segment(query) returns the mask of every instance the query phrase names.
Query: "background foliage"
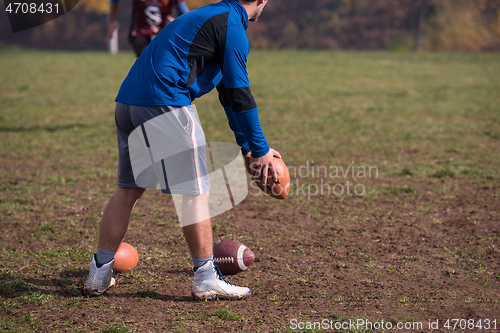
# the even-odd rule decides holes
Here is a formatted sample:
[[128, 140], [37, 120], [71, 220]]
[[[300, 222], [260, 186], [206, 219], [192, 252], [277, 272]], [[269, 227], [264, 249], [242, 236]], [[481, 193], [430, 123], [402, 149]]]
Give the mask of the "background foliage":
[[[456, 51], [475, 52], [500, 50], [500, 1], [496, 0], [320, 0], [313, 1], [284, 0], [271, 0], [259, 22], [249, 26], [248, 33], [252, 48], [272, 49], [289, 48], [372, 50], [393, 49], [410, 50], [415, 48], [417, 35], [421, 37], [418, 49], [426, 51]], [[6, 16], [0, 20], [0, 45], [18, 45], [49, 49], [84, 50], [103, 50], [107, 48], [106, 27], [107, 0], [85, 0], [69, 13], [54, 21], [36, 28], [14, 34], [12, 33]], [[120, 36], [120, 49], [128, 49], [127, 35], [131, 9], [131, 0], [121, 0], [119, 15], [121, 25]], [[215, 1], [205, 0], [187, 0], [189, 7], [193, 9]]]

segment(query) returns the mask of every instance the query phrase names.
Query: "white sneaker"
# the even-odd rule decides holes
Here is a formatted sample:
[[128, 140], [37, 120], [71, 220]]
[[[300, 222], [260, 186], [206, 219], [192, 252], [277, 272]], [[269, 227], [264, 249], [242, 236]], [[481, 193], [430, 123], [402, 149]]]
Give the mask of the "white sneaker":
[[194, 280], [192, 290], [192, 295], [196, 300], [215, 299], [239, 299], [251, 295], [251, 290], [248, 288], [236, 286], [226, 281], [213, 261], [209, 260], [202, 266], [198, 268], [194, 274]]
[[116, 283], [113, 269], [114, 259], [97, 269], [96, 262], [95, 255], [94, 255], [91, 263], [89, 275], [84, 285], [83, 293], [94, 296], [99, 296], [103, 294], [107, 290], [115, 285]]

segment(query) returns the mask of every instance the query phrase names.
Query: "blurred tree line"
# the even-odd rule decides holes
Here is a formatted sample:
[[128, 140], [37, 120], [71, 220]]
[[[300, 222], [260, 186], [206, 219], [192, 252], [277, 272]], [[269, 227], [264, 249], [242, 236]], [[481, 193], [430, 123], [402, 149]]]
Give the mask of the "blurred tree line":
[[260, 48], [315, 48], [338, 49], [392, 49], [438, 51], [500, 51], [500, 0], [324, 0], [306, 1], [294, 0], [282, 1], [270, 0], [261, 20], [249, 32], [253, 45]]
[[[304, 48], [323, 49], [380, 50], [384, 49], [426, 51], [463, 51], [467, 52], [500, 51], [500, 0], [318, 0], [310, 1], [288, 0], [270, 0], [265, 11], [258, 22], [249, 25], [248, 34], [251, 45], [255, 48], [271, 49], [288, 48], [295, 49]], [[107, 48], [106, 27], [108, 2], [103, 0], [81, 0], [78, 6], [67, 14], [51, 22], [26, 31], [12, 34], [6, 15], [0, 21], [0, 45], [18, 45], [49, 49], [86, 50], [102, 50]], [[128, 26], [131, 14], [131, 0], [121, 0], [119, 14], [120, 28], [120, 49], [130, 49], [127, 40]], [[203, 0], [186, 0], [191, 9], [217, 1]]]

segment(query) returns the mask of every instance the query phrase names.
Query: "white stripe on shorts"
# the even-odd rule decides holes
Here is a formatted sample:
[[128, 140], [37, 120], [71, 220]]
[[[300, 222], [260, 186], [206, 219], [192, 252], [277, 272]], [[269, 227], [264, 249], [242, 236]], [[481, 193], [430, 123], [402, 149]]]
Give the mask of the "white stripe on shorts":
[[197, 185], [199, 194], [201, 194], [201, 187], [202, 189], [201, 180], [201, 172], [199, 168], [200, 164], [199, 158], [197, 153], [196, 150], [198, 148], [197, 144], [197, 140], [195, 128], [196, 124], [194, 120], [185, 106], [182, 107], [190, 119], [192, 126], [190, 135], [193, 148], [194, 167], [195, 167]]

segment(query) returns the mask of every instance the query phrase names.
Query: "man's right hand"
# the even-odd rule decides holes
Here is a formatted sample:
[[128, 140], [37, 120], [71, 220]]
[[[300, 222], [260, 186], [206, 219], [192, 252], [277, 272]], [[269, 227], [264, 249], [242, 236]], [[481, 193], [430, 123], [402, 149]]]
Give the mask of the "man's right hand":
[[274, 181], [278, 181], [277, 172], [273, 162], [273, 156], [281, 158], [281, 156], [279, 152], [271, 148], [270, 148], [269, 152], [265, 155], [258, 158], [250, 158], [250, 169], [253, 181], [258, 181], [260, 178], [261, 185], [264, 187], [267, 182], [268, 170], [270, 170]]

